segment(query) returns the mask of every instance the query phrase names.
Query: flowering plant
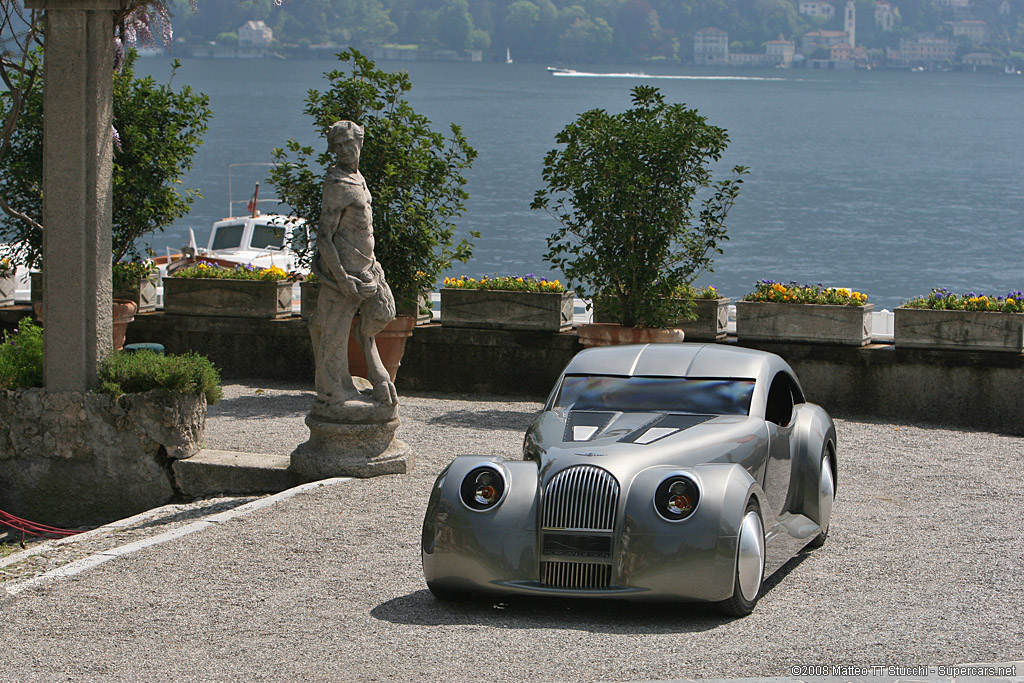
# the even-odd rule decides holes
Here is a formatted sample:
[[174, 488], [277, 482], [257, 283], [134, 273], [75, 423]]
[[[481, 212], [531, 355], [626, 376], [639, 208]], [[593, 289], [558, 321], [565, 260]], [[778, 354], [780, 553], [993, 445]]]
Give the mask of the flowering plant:
[[447, 288], [464, 289], [491, 290], [552, 293], [561, 293], [567, 290], [559, 280], [549, 280], [545, 277], [537, 278], [531, 273], [524, 276], [485, 276], [478, 280], [464, 275], [458, 278], [445, 278], [443, 286]]
[[141, 260], [118, 261], [112, 264], [112, 283], [114, 291], [133, 291], [138, 289], [141, 281], [149, 278], [149, 276], [157, 272], [157, 267], [151, 259]]
[[696, 300], [700, 299], [711, 300], [716, 300], [723, 297], [714, 286], [710, 285], [706, 287], [695, 287], [688, 284], [684, 284], [677, 288], [673, 294], [675, 298]]
[[903, 306], [908, 308], [994, 312], [1024, 313], [1024, 293], [1020, 290], [1011, 291], [1005, 296], [990, 297], [984, 294], [978, 294], [971, 292], [964, 294], [955, 294], [944, 288], [934, 288], [929, 295], [916, 297], [905, 302]]
[[785, 284], [769, 280], [761, 280], [756, 285], [755, 291], [747, 294], [743, 301], [832, 305], [862, 306], [868, 302], [868, 295], [845, 288], [824, 287], [821, 283], [815, 285], [792, 282]]
[[288, 275], [284, 270], [276, 266], [266, 269], [258, 269], [251, 264], [239, 265], [232, 269], [204, 262], [199, 262], [194, 265], [183, 268], [173, 274], [172, 277], [183, 278], [246, 280], [279, 281], [287, 279]]
[[0, 277], [6, 278], [11, 276], [15, 274], [15, 269], [12, 261], [8, 258], [2, 258], [0, 261]]

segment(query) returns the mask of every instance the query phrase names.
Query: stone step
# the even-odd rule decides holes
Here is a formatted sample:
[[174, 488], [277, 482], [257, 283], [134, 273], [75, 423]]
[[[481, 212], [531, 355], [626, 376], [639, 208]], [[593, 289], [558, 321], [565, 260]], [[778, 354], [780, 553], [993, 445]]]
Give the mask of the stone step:
[[301, 484], [301, 479], [297, 474], [289, 470], [290, 460], [289, 456], [203, 449], [190, 458], [175, 461], [172, 466], [178, 488], [184, 495], [194, 498], [229, 493], [261, 493], [282, 491]]

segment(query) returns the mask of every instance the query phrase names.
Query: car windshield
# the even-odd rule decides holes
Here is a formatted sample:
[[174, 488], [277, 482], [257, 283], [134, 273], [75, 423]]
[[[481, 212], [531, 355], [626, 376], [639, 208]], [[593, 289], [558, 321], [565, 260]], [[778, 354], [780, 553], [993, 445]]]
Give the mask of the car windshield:
[[673, 412], [724, 415], [748, 415], [755, 382], [750, 379], [732, 379], [661, 377], [631, 377], [588, 375], [566, 375], [553, 402], [552, 408], [559, 411], [578, 410], [629, 412]]

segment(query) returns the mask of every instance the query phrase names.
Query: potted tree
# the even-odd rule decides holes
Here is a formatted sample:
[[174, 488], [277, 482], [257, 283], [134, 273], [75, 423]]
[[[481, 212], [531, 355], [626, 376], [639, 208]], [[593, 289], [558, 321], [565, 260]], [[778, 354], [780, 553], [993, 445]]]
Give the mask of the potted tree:
[[[350, 120], [364, 127], [365, 133], [359, 164], [373, 199], [374, 251], [396, 300], [399, 317], [376, 338], [381, 355], [394, 355], [383, 347], [394, 343], [403, 346], [419, 315], [422, 298], [454, 260], [464, 262], [472, 255], [469, 239], [456, 239], [454, 220], [463, 213], [467, 197], [463, 173], [477, 156], [457, 125], [452, 123], [448, 137], [431, 129], [429, 119], [415, 112], [403, 95], [413, 87], [407, 72], [392, 73], [377, 69], [375, 63], [353, 48], [337, 54], [343, 68], [325, 73], [330, 87], [325, 91], [310, 90], [305, 110], [313, 118], [313, 126], [322, 137], [336, 120]], [[275, 166], [269, 177], [293, 217], [304, 219], [314, 233], [319, 223], [323, 177], [333, 161], [326, 149], [320, 154], [290, 138], [284, 148], [274, 149]], [[301, 259], [308, 263], [315, 248], [314, 240], [306, 244], [292, 244]], [[354, 375], [360, 372], [357, 363], [351, 366]], [[303, 299], [311, 287], [303, 287]]]
[[[134, 78], [135, 51], [129, 51], [120, 71], [114, 75], [113, 114], [119, 142], [114, 153], [112, 183], [112, 257], [115, 294], [137, 292], [144, 311], [148, 293], [156, 290], [146, 285], [152, 270], [142, 261], [137, 242], [147, 234], [160, 230], [187, 213], [198, 192], [177, 190], [180, 177], [189, 170], [211, 114], [208, 97], [184, 85], [179, 91], [150, 77]], [[42, 179], [43, 103], [41, 86], [25, 92], [18, 124], [11, 137], [9, 148], [0, 161], [0, 208], [0, 235], [13, 261], [35, 268], [42, 267]], [[0, 94], [1, 107], [12, 106], [10, 91]], [[33, 300], [39, 301], [38, 281], [33, 277]], [[171, 77], [181, 65], [175, 60]]]
[[[727, 238], [725, 220], [738, 195], [746, 167], [735, 166], [731, 178], [713, 182], [710, 165], [720, 159], [729, 141], [726, 130], [710, 125], [697, 111], [680, 104], [668, 104], [657, 88], [639, 85], [632, 90], [632, 109], [614, 115], [600, 109], [586, 111], [555, 136], [561, 146], [546, 154], [542, 176], [548, 187], [538, 190], [530, 207], [547, 211], [561, 224], [549, 238], [546, 259], [560, 269], [581, 298], [601, 301], [619, 322], [578, 327], [583, 344], [623, 343], [655, 340], [681, 341], [684, 333], [677, 329], [667, 332], [665, 328], [680, 317], [689, 317], [694, 301], [674, 296], [703, 272], [712, 270], [713, 254], [721, 252], [719, 243]], [[695, 207], [699, 192], [709, 194]]]

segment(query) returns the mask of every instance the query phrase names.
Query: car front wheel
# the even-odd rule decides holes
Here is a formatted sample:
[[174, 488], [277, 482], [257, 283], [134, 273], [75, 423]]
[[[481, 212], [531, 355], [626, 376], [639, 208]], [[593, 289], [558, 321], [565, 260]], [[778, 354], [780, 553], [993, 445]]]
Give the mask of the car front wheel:
[[765, 554], [765, 542], [763, 525], [757, 503], [752, 500], [747, 506], [742, 519], [737, 540], [737, 553], [733, 597], [719, 603], [721, 611], [731, 616], [746, 616], [752, 612], [759, 597], [764, 576]]

